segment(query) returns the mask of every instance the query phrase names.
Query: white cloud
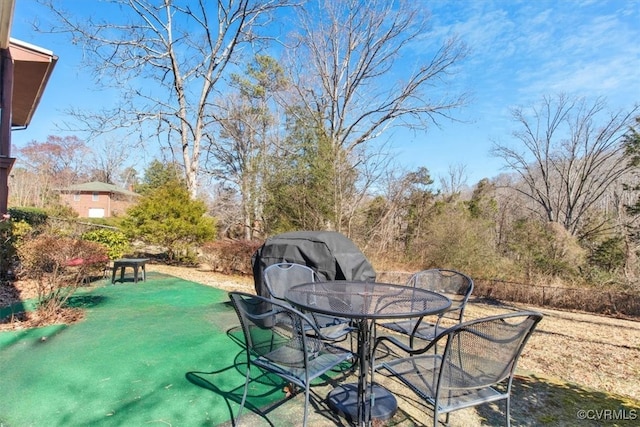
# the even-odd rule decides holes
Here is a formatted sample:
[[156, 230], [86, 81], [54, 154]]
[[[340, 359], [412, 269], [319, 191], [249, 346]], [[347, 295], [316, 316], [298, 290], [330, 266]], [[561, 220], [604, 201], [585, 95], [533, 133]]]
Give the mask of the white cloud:
[[[472, 117], [479, 128], [474, 131], [473, 141], [464, 139], [470, 128], [456, 124], [445, 127], [436, 137], [434, 146], [442, 145], [439, 161], [426, 166], [460, 163], [469, 165], [472, 181], [479, 176], [495, 176], [489, 170], [493, 164], [489, 156], [480, 155], [482, 145], [488, 153], [491, 139], [508, 138], [512, 125], [508, 112], [512, 105], [528, 106], [538, 102], [542, 96], [563, 92], [589, 98], [605, 95], [611, 109], [627, 108], [640, 100], [640, 0], [619, 0], [557, 1], [547, 0], [525, 1], [507, 0], [462, 2], [441, 0], [428, 5], [433, 8], [434, 34], [441, 36], [456, 33], [471, 47], [471, 56], [461, 66], [463, 70], [459, 77], [475, 93], [474, 102], [465, 112], [465, 117]], [[450, 150], [460, 142], [474, 145], [474, 149]]]

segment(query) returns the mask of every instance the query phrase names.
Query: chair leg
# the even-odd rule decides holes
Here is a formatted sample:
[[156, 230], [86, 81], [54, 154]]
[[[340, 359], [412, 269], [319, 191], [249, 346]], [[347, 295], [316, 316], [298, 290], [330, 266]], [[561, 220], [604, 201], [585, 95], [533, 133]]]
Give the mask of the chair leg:
[[307, 423], [307, 417], [309, 401], [310, 389], [309, 385], [307, 384], [305, 388], [305, 399], [304, 406], [303, 423], [303, 427], [306, 427]]
[[506, 417], [506, 426], [509, 427], [510, 427], [510, 396], [507, 396], [506, 401], [505, 415]]
[[234, 424], [236, 426], [240, 425], [239, 424], [240, 417], [244, 407], [246, 400], [250, 378], [250, 364], [248, 364], [247, 367], [245, 383], [243, 395], [241, 402], [240, 407], [236, 416]]
[[[440, 414], [436, 408], [434, 406], [434, 427], [438, 427], [439, 419]], [[444, 425], [447, 426], [449, 425], [449, 418], [450, 414], [448, 411], [445, 415], [445, 420]]]

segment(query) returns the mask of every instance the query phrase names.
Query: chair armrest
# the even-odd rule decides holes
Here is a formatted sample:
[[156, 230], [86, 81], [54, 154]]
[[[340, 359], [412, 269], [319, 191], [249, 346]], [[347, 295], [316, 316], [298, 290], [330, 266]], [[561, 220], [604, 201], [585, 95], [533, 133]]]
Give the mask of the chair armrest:
[[319, 333], [318, 338], [329, 341], [336, 342], [341, 341], [345, 339], [348, 333], [356, 330], [356, 328], [349, 326], [345, 324], [339, 324], [335, 325], [319, 328]]
[[379, 344], [385, 341], [387, 341], [392, 344], [399, 348], [403, 351], [410, 355], [422, 354], [428, 351], [435, 344], [436, 340], [430, 342], [424, 347], [416, 349], [400, 341], [394, 337], [388, 336], [377, 337], [373, 350], [375, 352]]

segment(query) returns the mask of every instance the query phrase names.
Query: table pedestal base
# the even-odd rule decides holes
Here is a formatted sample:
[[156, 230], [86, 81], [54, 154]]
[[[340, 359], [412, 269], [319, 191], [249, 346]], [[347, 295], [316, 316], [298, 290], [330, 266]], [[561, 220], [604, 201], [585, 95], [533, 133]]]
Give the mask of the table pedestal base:
[[[354, 424], [358, 421], [358, 383], [351, 383], [338, 386], [331, 391], [328, 396], [328, 405], [341, 416]], [[377, 384], [373, 384], [372, 391], [375, 395], [374, 405], [371, 411], [371, 419], [386, 420], [392, 417], [395, 413], [398, 407], [396, 398], [385, 388]], [[369, 405], [369, 401], [367, 401], [366, 405]]]

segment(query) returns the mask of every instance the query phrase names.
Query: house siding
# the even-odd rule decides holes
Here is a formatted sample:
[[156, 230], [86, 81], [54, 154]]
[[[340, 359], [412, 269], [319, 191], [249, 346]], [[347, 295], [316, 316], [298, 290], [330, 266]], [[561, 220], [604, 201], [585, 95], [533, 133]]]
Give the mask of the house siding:
[[[125, 214], [126, 210], [134, 203], [126, 198], [123, 200], [113, 198], [110, 192], [79, 192], [75, 193], [65, 193], [61, 194], [62, 201], [76, 211], [80, 217], [89, 217], [90, 210], [97, 209], [102, 209], [104, 212], [104, 217], [120, 216]], [[97, 200], [94, 200], [94, 194], [97, 194]]]

